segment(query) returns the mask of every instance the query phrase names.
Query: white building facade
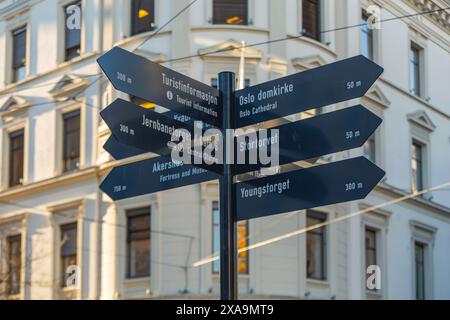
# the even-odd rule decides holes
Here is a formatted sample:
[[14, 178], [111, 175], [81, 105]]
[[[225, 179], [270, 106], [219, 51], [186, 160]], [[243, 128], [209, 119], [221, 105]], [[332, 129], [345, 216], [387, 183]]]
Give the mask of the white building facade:
[[[130, 99], [112, 88], [96, 63], [96, 58], [114, 46], [119, 46], [208, 84], [215, 85], [220, 71], [238, 71], [242, 40], [251, 45], [245, 49], [245, 81], [251, 85], [303, 71], [363, 53], [385, 68], [385, 72], [363, 98], [322, 108], [321, 112], [329, 112], [361, 103], [385, 121], [364, 147], [321, 158], [318, 162], [323, 163], [365, 155], [386, 171], [386, 176], [377, 188], [364, 200], [248, 221], [239, 225], [239, 247], [262, 244], [257, 248], [241, 253], [239, 259], [239, 291], [242, 298], [337, 299], [450, 299], [450, 92], [450, 13], [448, 0], [354, 0], [336, 1], [314, 0], [198, 0], [163, 28], [159, 29], [190, 4], [191, 0], [151, 1], [105, 0], [2, 0], [0, 8], [0, 297], [8, 299], [96, 299], [217, 298], [219, 290], [218, 261], [198, 263], [216, 254], [218, 247], [218, 182], [214, 181], [113, 203], [98, 187], [111, 168], [129, 161], [115, 161], [101, 148], [111, 133], [98, 113], [116, 98]], [[367, 266], [378, 265], [379, 289], [367, 287]], [[305, 232], [303, 228], [327, 221], [327, 226]], [[291, 116], [291, 120], [314, 116], [315, 111]]]

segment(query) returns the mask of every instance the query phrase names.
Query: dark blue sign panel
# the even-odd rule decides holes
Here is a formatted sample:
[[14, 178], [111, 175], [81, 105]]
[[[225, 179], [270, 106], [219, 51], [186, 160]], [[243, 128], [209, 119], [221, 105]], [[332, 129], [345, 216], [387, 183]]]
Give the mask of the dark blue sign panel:
[[[118, 99], [101, 112], [101, 116], [110, 129], [112, 133], [119, 143], [128, 145], [146, 152], [150, 152], [171, 158], [172, 150], [170, 146], [172, 139], [172, 134], [178, 129], [187, 130], [193, 143], [195, 136], [194, 127], [186, 123], [180, 122], [152, 110], [145, 109], [125, 100]], [[200, 153], [195, 149], [191, 149], [191, 163], [203, 168], [209, 170], [219, 173], [223, 172], [223, 166], [216, 164], [206, 165], [202, 158], [204, 147], [201, 147]], [[203, 133], [201, 129], [199, 132]]]
[[100, 185], [100, 189], [109, 196], [112, 200], [116, 201], [134, 197], [158, 192], [204, 182], [217, 179], [219, 176], [206, 170], [190, 165], [177, 164], [164, 157], [159, 157], [113, 168], [109, 174]]
[[118, 90], [167, 108], [179, 113], [210, 124], [220, 128], [222, 119], [222, 110], [220, 107], [219, 91], [203, 83], [148, 60], [141, 56], [132, 53], [118, 47], [115, 47], [97, 59], [99, 64], [114, 87]]
[[[380, 118], [362, 106], [358, 105], [356, 106], [291, 123], [268, 129], [267, 137], [261, 137], [259, 135], [248, 136], [248, 140], [244, 140], [245, 135], [240, 138], [236, 138], [236, 157], [239, 155], [246, 160], [250, 159], [250, 152], [258, 153], [258, 163], [261, 163], [259, 156], [260, 145], [266, 147], [269, 151], [274, 146], [278, 146], [279, 150], [279, 164], [281, 165], [322, 156], [362, 146], [382, 122]], [[266, 166], [258, 164], [236, 164], [234, 170], [234, 174], [241, 174], [247, 172], [259, 170], [262, 167], [267, 167], [271, 166], [270, 164]], [[270, 129], [277, 129], [278, 133], [275, 132], [271, 133]]]
[[385, 175], [385, 172], [364, 157], [357, 158], [309, 168], [235, 184], [237, 219], [244, 220], [317, 207], [362, 199], [366, 197], [375, 187]]
[[383, 68], [361, 55], [355, 57], [289, 76], [250, 87], [236, 92], [235, 97], [235, 123], [238, 128], [291, 115], [308, 110], [325, 106], [360, 97], [366, 93], [383, 72]]
[[137, 148], [124, 144], [120, 143], [115, 139], [113, 135], [111, 135], [103, 146], [104, 149], [116, 160], [122, 160], [131, 157], [137, 156], [141, 154], [146, 153], [145, 152]]

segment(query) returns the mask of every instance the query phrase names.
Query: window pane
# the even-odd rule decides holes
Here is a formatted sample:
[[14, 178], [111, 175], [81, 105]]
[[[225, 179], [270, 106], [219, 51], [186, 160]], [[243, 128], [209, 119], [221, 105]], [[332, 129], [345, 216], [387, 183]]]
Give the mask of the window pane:
[[21, 273], [22, 265], [21, 237], [20, 235], [16, 236], [10, 237], [7, 238], [8, 254], [8, 263], [7, 286], [7, 293], [10, 295], [15, 295], [20, 293]]
[[423, 150], [422, 146], [416, 143], [412, 143], [412, 158], [411, 162], [412, 176], [412, 183], [413, 183], [412, 187], [413, 191], [419, 191], [423, 190], [424, 187], [423, 182], [423, 165], [422, 156]]
[[424, 300], [425, 298], [425, 260], [424, 262], [425, 256], [425, 245], [421, 243], [416, 242], [415, 247], [415, 260], [416, 282], [416, 299], [419, 300]]
[[10, 148], [9, 153], [10, 151], [9, 168], [9, 186], [13, 187], [21, 184], [23, 179], [24, 163], [24, 132], [25, 131], [22, 130], [11, 133], [9, 137], [10, 143]]
[[131, 25], [131, 34], [134, 35], [141, 33], [150, 31], [154, 29], [155, 15], [154, 10], [155, 12], [155, 7], [154, 0], [132, 0]]
[[420, 96], [421, 92], [420, 87], [421, 87], [420, 78], [421, 78], [420, 71], [420, 53], [421, 49], [414, 45], [412, 45], [410, 51], [410, 89], [411, 93], [416, 94], [414, 95]]
[[[81, 39], [81, 1], [77, 1], [68, 5], [64, 8], [65, 12], [65, 60], [69, 60], [76, 57], [80, 55]], [[74, 13], [73, 9], [68, 11], [68, 8], [74, 5], [80, 7], [80, 28], [69, 29], [67, 23], [68, 19], [72, 19], [71, 18]]]
[[[245, 248], [248, 246], [248, 221], [240, 221], [237, 226], [237, 234], [238, 250]], [[248, 269], [248, 251], [246, 251], [238, 254], [238, 272], [242, 274], [247, 274], [249, 270]]]
[[[219, 207], [219, 203], [217, 202], [213, 202], [212, 208], [213, 222], [213, 236], [212, 234], [213, 242], [212, 247], [213, 251], [212, 255], [218, 255], [220, 252], [220, 222]], [[219, 273], [220, 271], [220, 261], [216, 259], [213, 263], [213, 273]]]
[[362, 19], [362, 29], [361, 36], [362, 54], [369, 59], [373, 59], [373, 30], [369, 27], [368, 23], [369, 17], [365, 12], [363, 12]]
[[302, 12], [303, 22], [303, 32], [306, 36], [314, 39], [320, 42], [321, 38], [320, 29], [321, 23], [320, 0], [303, 0]]
[[12, 32], [13, 40], [13, 60], [12, 64], [13, 74], [13, 83], [24, 79], [26, 74], [26, 46], [27, 28], [23, 27], [16, 30]]
[[61, 286], [66, 288], [69, 275], [67, 273], [68, 267], [75, 265], [77, 265], [77, 223], [72, 223], [70, 224], [62, 225], [60, 235], [60, 246], [61, 268]]
[[150, 208], [146, 207], [127, 211], [127, 278], [137, 278], [150, 276], [151, 258], [151, 233]]
[[[307, 254], [307, 277], [313, 279], [322, 280], [326, 280], [326, 231], [325, 227], [321, 227], [307, 232], [307, 242], [306, 246]], [[326, 221], [326, 215], [321, 213], [309, 210], [307, 213], [307, 227], [315, 226]]]
[[64, 129], [64, 140], [63, 152], [64, 172], [65, 172], [77, 169], [79, 165], [80, 155], [80, 110], [63, 115]]
[[248, 25], [248, 5], [247, 0], [213, 0], [213, 24], [225, 24], [244, 25]]

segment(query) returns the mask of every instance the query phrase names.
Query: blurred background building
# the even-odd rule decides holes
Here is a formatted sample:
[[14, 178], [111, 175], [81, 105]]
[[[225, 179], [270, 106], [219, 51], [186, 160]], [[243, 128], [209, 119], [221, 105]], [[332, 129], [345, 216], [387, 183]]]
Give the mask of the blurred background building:
[[[7, 299], [76, 299], [217, 298], [219, 290], [218, 261], [194, 264], [218, 253], [218, 185], [215, 181], [114, 203], [98, 189], [100, 182], [112, 167], [124, 162], [114, 160], [101, 148], [110, 133], [98, 113], [117, 97], [131, 98], [113, 90], [95, 60], [112, 46], [120, 46], [211, 85], [217, 85], [217, 74], [225, 70], [238, 72], [242, 40], [249, 46], [245, 48], [245, 84], [251, 85], [316, 67], [362, 53], [385, 68], [385, 72], [364, 98], [323, 108], [319, 112], [327, 112], [361, 103], [384, 119], [382, 126], [362, 148], [320, 158], [319, 164], [364, 154], [386, 171], [388, 175], [365, 200], [249, 221], [239, 225], [239, 246], [262, 245], [239, 255], [239, 289], [242, 298], [348, 299], [450, 299], [450, 185], [450, 147], [450, 10], [437, 10], [450, 7], [448, 0], [356, 0], [334, 1], [312, 0], [198, 0], [180, 14], [192, 0], [1, 0], [0, 5], [0, 297]], [[380, 267], [381, 285], [378, 290], [366, 287], [366, 268], [372, 264]], [[305, 228], [326, 221], [334, 223], [304, 233]], [[293, 120], [316, 115], [310, 112], [291, 116]], [[77, 24], [78, 16], [81, 28], [69, 29], [66, 22]]]

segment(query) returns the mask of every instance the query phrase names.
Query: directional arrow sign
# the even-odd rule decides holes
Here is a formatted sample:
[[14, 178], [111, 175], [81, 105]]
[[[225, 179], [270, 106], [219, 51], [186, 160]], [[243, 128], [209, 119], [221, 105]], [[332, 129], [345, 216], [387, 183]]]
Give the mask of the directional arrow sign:
[[[145, 151], [125, 144], [119, 143], [113, 135], [111, 135], [103, 146], [104, 149], [116, 160], [120, 160], [139, 155], [145, 153]], [[187, 116], [178, 114], [172, 111], [164, 112], [163, 115], [184, 123], [188, 123], [194, 126], [194, 121], [193, 119]], [[203, 128], [209, 128], [210, 126], [204, 123], [203, 124]], [[195, 124], [196, 125], [199, 123], [197, 121]]]
[[118, 47], [114, 47], [98, 59], [98, 62], [108, 78], [116, 89], [134, 96], [167, 108], [181, 114], [184, 114], [198, 120], [220, 127], [222, 119], [219, 95], [219, 91], [205, 84], [153, 62], [141, 56], [132, 53]]
[[243, 220], [273, 215], [281, 213], [312, 208], [365, 198], [385, 175], [385, 172], [363, 157], [357, 158], [285, 173], [260, 179], [235, 184], [236, 196], [237, 220]]
[[115, 139], [113, 135], [111, 135], [103, 146], [104, 149], [116, 160], [120, 160], [139, 155], [145, 153], [145, 152], [140, 149], [124, 144], [120, 143]]
[[218, 179], [218, 175], [203, 169], [190, 165], [177, 164], [166, 158], [162, 157], [158, 157], [113, 168], [109, 174], [100, 185], [100, 189], [109, 196], [112, 200], [116, 201], [143, 195], [200, 183], [212, 180]]
[[236, 114], [235, 123], [238, 128], [282, 117], [312, 109], [356, 98], [363, 96], [383, 72], [383, 68], [361, 55], [355, 57], [289, 76], [250, 87], [236, 92], [235, 97]]
[[[156, 153], [162, 156], [170, 157], [172, 152], [169, 144], [172, 140], [172, 134], [177, 129], [183, 129], [188, 131], [193, 141], [195, 135], [194, 128], [190, 125], [174, 120], [156, 112], [142, 108], [122, 99], [118, 99], [101, 112], [101, 116], [104, 120], [119, 143], [125, 144], [141, 150], [144, 152], [151, 152]], [[222, 172], [222, 166], [217, 164], [209, 165], [199, 163], [198, 166], [218, 173]], [[193, 154], [191, 163], [197, 165], [195, 159], [201, 159], [202, 150], [199, 155]]]
[[[268, 149], [276, 144], [279, 148], [279, 164], [282, 165], [298, 161], [305, 160], [359, 147], [363, 145], [381, 123], [383, 120], [362, 106], [358, 105], [352, 107], [314, 117], [304, 120], [279, 126], [271, 129], [279, 130], [264, 138], [253, 135], [246, 141], [244, 136], [235, 139], [237, 144], [236, 157], [239, 153], [243, 159], [249, 159], [251, 151], [259, 154], [259, 145], [268, 146]], [[259, 170], [263, 166], [259, 164], [235, 164], [234, 174], [239, 174], [247, 172]], [[267, 132], [270, 134], [270, 128]]]

